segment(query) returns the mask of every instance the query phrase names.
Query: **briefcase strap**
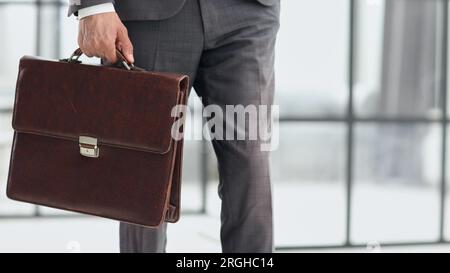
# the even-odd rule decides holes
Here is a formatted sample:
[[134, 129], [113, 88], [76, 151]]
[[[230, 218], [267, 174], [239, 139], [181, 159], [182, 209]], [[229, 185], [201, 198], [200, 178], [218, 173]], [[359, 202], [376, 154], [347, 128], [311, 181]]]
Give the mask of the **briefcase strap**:
[[[141, 71], [145, 71], [145, 69], [138, 67], [131, 63], [127, 61], [127, 60], [124, 56], [120, 50], [116, 49], [116, 53], [118, 60], [118, 61], [115, 66], [119, 66], [123, 67], [128, 70]], [[71, 63], [82, 63], [79, 59], [83, 53], [81, 49], [77, 48], [71, 55], [69, 58], [59, 60]]]

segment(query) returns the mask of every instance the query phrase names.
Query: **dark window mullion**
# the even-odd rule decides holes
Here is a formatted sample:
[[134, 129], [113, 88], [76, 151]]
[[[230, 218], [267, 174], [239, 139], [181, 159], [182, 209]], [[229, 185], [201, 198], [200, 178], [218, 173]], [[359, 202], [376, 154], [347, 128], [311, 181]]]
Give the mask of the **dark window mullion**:
[[440, 200], [440, 228], [439, 241], [444, 243], [445, 239], [445, 220], [446, 192], [446, 180], [447, 172], [446, 168], [447, 156], [447, 132], [448, 120], [447, 116], [448, 112], [447, 97], [447, 76], [448, 54], [448, 0], [443, 0], [442, 33], [442, 45], [440, 77], [441, 82], [440, 82], [442, 106], [442, 117], [441, 121], [442, 127], [442, 142], [441, 175]]
[[348, 92], [347, 119], [347, 135], [346, 146], [347, 150], [346, 157], [346, 237], [345, 246], [351, 246], [351, 213], [352, 199], [353, 177], [353, 162], [354, 140], [354, 122], [353, 99], [354, 68], [354, 57], [355, 35], [355, 15], [356, 10], [355, 8], [356, 4], [355, 0], [349, 0], [349, 36], [348, 59]]

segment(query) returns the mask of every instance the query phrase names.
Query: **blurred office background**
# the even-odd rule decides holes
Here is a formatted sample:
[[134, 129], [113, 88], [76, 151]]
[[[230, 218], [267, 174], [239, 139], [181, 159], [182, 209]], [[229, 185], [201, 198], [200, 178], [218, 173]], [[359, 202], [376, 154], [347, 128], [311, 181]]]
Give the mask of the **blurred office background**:
[[[417, 245], [450, 242], [449, 149], [448, 123], [449, 118], [447, 78], [448, 64], [448, 0], [282, 0], [281, 28], [278, 37], [276, 68], [277, 72], [276, 103], [280, 105], [280, 145], [272, 157], [276, 247], [280, 251], [318, 248], [400, 246], [410, 249]], [[11, 118], [18, 61], [22, 55], [38, 55], [50, 58], [67, 58], [76, 47], [77, 23], [76, 18], [66, 18], [66, 1], [0, 0], [0, 195], [0, 252], [15, 251], [118, 251], [118, 226], [116, 222], [10, 201], [4, 196], [12, 137]], [[180, 223], [169, 227], [168, 251], [220, 251], [219, 232], [219, 200], [217, 196], [217, 174], [215, 158], [209, 143], [200, 141], [186, 141], [183, 194], [184, 214]], [[193, 92], [190, 104], [195, 107], [195, 96]]]

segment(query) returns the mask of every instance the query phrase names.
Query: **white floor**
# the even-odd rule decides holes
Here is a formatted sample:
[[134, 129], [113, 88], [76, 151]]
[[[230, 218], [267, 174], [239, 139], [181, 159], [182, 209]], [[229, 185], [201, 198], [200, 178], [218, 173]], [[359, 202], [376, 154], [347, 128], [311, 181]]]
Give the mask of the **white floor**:
[[[362, 184], [355, 186], [352, 211], [352, 242], [362, 245], [370, 244], [376, 251], [393, 252], [450, 252], [450, 245], [415, 246], [401, 247], [378, 247], [378, 242], [392, 241], [396, 242], [427, 241], [437, 240], [439, 228], [439, 201], [437, 187], [421, 188], [406, 186]], [[336, 245], [343, 244], [345, 237], [345, 189], [342, 183], [282, 183], [274, 186], [275, 235], [276, 245]], [[85, 216], [81, 218], [7, 219], [0, 219], [0, 252], [118, 252], [118, 224], [114, 221]], [[219, 228], [220, 224], [219, 216], [220, 206], [216, 186], [213, 182], [208, 189], [207, 215], [183, 215], [179, 223], [169, 225], [167, 252], [220, 252]], [[0, 194], [0, 214], [32, 214], [33, 206], [7, 200]], [[188, 184], [183, 187], [183, 208], [196, 208], [201, 204], [197, 185]], [[340, 249], [320, 249], [307, 251], [358, 252], [372, 252], [365, 248], [356, 248]], [[65, 212], [57, 210], [42, 209], [45, 214], [60, 214]], [[450, 225], [447, 224], [445, 233], [448, 240], [450, 239]], [[447, 219], [450, 219], [450, 201], [446, 211]]]
[[[0, 252], [118, 252], [118, 224], [112, 221], [89, 217], [77, 218], [55, 219], [2, 220], [0, 236]], [[220, 243], [218, 239], [218, 226], [215, 218], [207, 216], [184, 216], [179, 224], [169, 226], [167, 252], [220, 252]], [[443, 252], [450, 253], [450, 245], [438, 245], [395, 247], [378, 247], [374, 249], [360, 248], [316, 249], [312, 249], [300, 252]]]
[[[81, 218], [60, 218], [8, 220], [2, 220], [0, 230], [0, 252], [119, 252], [118, 222], [91, 217], [83, 217]], [[178, 224], [169, 226], [168, 243], [167, 251], [172, 252], [220, 252], [220, 244], [215, 235], [215, 227], [213, 221], [208, 221], [208, 217], [196, 216], [185, 216]], [[199, 231], [192, 228], [201, 222], [203, 227], [207, 226], [209, 228]]]

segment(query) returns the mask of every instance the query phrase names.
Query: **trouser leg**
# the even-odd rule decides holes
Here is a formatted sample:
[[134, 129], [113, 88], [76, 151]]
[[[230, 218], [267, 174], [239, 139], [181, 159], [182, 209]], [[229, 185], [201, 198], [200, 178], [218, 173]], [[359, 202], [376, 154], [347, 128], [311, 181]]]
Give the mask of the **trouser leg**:
[[[134, 53], [136, 65], [151, 71], [160, 71], [187, 74], [193, 82], [203, 47], [203, 31], [200, 12], [198, 4], [196, 0], [189, 0], [178, 14], [171, 18], [160, 21], [129, 21], [124, 23], [128, 30], [129, 35], [134, 47]], [[165, 252], [167, 223], [158, 228], [147, 228], [125, 223], [120, 223], [120, 248], [121, 252]], [[133, 181], [130, 181], [130, 186], [132, 186]]]
[[[226, 120], [226, 107], [235, 105], [254, 106], [258, 109], [263, 105], [272, 106], [274, 90], [274, 49], [278, 24], [279, 6], [266, 7], [254, 1], [231, 0], [223, 1], [200, 0], [205, 30], [205, 46], [194, 86], [206, 107], [214, 105], [222, 109], [222, 124], [226, 135], [230, 130], [236, 136], [238, 126], [235, 121]], [[269, 152], [261, 150], [261, 140], [249, 140], [248, 135], [249, 123], [258, 122], [258, 116], [248, 116], [246, 125], [243, 129], [247, 135], [246, 140], [230, 140], [214, 139], [212, 143], [218, 160], [219, 176], [219, 195], [222, 199], [221, 216], [221, 242], [223, 252], [271, 252], [273, 248], [273, 231], [271, 190], [269, 168]]]

